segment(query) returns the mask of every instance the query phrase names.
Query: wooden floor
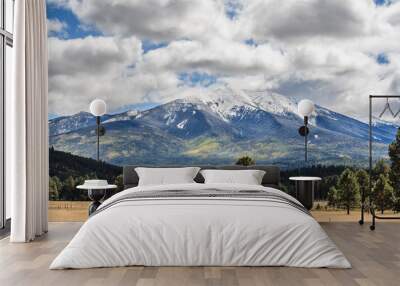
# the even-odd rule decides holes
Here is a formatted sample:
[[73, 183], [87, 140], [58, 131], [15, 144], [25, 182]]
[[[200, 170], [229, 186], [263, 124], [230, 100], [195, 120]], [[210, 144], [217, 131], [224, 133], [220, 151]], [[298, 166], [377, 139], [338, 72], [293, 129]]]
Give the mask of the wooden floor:
[[380, 222], [375, 233], [369, 230], [368, 225], [360, 226], [356, 223], [345, 222], [321, 223], [324, 228], [354, 266], [351, 270], [329, 269], [310, 269], [279, 267], [134, 267], [80, 270], [48, 270], [48, 266], [81, 226], [81, 223], [68, 222], [70, 223], [50, 223], [50, 231], [46, 236], [28, 244], [10, 244], [7, 238], [0, 241], [0, 286], [35, 285], [71, 286], [90, 285], [165, 285], [169, 286], [190, 285], [253, 285], [257, 286], [268, 285], [400, 285], [400, 223]]

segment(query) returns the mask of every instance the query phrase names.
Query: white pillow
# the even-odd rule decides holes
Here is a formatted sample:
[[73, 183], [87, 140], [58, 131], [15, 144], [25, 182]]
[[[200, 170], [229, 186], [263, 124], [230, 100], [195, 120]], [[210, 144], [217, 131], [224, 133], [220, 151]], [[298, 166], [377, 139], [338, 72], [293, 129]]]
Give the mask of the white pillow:
[[152, 168], [138, 167], [134, 169], [138, 175], [139, 179], [138, 186], [155, 185], [176, 184], [195, 183], [194, 180], [200, 169], [201, 168], [195, 167], [173, 168]]
[[200, 171], [205, 180], [205, 184], [216, 183], [229, 183], [240, 184], [257, 185], [261, 185], [264, 176], [266, 172], [261, 170], [207, 170], [209, 169]]

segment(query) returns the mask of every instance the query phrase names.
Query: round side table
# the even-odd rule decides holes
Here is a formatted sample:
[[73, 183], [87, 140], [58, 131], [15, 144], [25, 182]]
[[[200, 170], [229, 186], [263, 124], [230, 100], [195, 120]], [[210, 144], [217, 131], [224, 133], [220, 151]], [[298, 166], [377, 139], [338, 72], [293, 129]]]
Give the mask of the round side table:
[[297, 199], [309, 210], [311, 210], [313, 206], [314, 198], [314, 193], [317, 188], [317, 182], [321, 180], [321, 178], [319, 177], [315, 177], [300, 176], [296, 177], [291, 177], [288, 179], [295, 182], [296, 190], [296, 199]]
[[100, 205], [102, 203], [99, 201], [103, 200], [106, 194], [106, 190], [111, 189], [115, 189], [118, 187], [115, 185], [93, 186], [87, 185], [80, 185], [76, 187], [78, 188], [76, 189], [84, 189], [88, 191], [88, 196], [92, 201], [92, 202], [89, 206], [88, 210], [89, 216], [94, 212], [95, 212]]

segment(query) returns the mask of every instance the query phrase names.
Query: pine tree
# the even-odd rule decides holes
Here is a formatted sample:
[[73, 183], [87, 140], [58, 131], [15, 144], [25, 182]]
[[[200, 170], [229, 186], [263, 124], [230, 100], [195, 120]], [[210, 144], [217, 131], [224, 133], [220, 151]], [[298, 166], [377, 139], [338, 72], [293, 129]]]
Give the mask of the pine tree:
[[255, 160], [248, 156], [244, 156], [242, 157], [241, 157], [237, 160], [236, 165], [240, 165], [245, 166], [255, 165]]
[[[332, 186], [336, 186], [338, 181], [338, 175], [328, 175], [330, 176], [323, 177], [320, 183], [319, 188], [319, 192], [315, 194], [315, 198], [318, 199], [323, 200], [327, 200], [328, 193], [330, 189]], [[323, 176], [323, 174], [318, 174], [317, 172], [316, 176]]]
[[114, 184], [117, 185], [118, 189], [118, 191], [122, 191], [124, 188], [123, 179], [123, 175], [122, 174], [118, 175], [115, 179]]
[[395, 193], [394, 191], [393, 198], [392, 206], [393, 211], [397, 213], [398, 212], [400, 212], [400, 197], [398, 197]]
[[328, 205], [332, 207], [338, 207], [338, 193], [337, 189], [333, 186], [331, 187], [330, 187], [328, 192], [327, 195]]
[[62, 184], [60, 180], [57, 176], [54, 176], [49, 178], [49, 199], [52, 200], [58, 200], [60, 197], [60, 192], [62, 188]]
[[63, 188], [63, 197], [69, 199], [67, 200], [72, 200], [75, 189], [76, 184], [74, 178], [71, 176], [70, 176], [64, 181]]
[[391, 184], [393, 188], [393, 198], [394, 196], [393, 205], [393, 210], [396, 211], [400, 211], [400, 127], [397, 132], [395, 140], [389, 145], [389, 149], [388, 151], [391, 163], [390, 177]]
[[360, 169], [356, 172], [356, 176], [360, 187], [360, 196], [362, 196], [363, 191], [364, 193], [365, 199], [368, 199], [370, 196], [370, 188], [369, 181], [370, 183], [369, 175], [364, 169]]
[[372, 170], [372, 180], [375, 181], [379, 179], [380, 174], [389, 175], [391, 171], [390, 165], [383, 159], [381, 159], [377, 161], [373, 169]]
[[383, 214], [385, 209], [392, 207], [393, 201], [393, 188], [390, 184], [389, 178], [386, 174], [381, 174], [376, 182], [374, 186], [373, 193], [372, 192], [373, 201], [379, 208], [382, 214]]
[[346, 208], [348, 214], [350, 214], [350, 209], [357, 205], [360, 200], [359, 190], [360, 188], [356, 176], [352, 170], [347, 168], [342, 173], [339, 178], [337, 187], [338, 193], [337, 191], [338, 199], [339, 203]]

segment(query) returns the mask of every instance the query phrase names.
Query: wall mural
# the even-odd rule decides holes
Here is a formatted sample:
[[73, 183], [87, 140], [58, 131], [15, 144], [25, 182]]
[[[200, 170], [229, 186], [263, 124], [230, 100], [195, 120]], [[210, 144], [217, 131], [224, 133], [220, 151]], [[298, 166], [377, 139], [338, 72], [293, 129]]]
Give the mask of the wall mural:
[[[257, 163], [278, 164], [285, 169], [296, 169], [303, 164], [304, 141], [297, 131], [303, 120], [297, 112], [297, 101], [307, 97], [315, 102], [317, 108], [310, 119], [309, 154], [311, 165], [364, 166], [368, 163], [368, 94], [373, 93], [400, 94], [400, 17], [400, 2], [391, 0], [363, 0], [319, 1], [227, 0], [187, 1], [158, 0], [146, 1], [70, 0], [48, 0], [49, 56], [49, 112], [50, 143], [53, 154], [63, 151], [83, 158], [96, 158], [95, 118], [88, 112], [90, 102], [97, 97], [106, 101], [108, 112], [101, 119], [107, 133], [101, 139], [100, 156], [103, 161], [116, 166], [131, 164], [165, 165], [172, 164], [231, 164], [244, 155], [252, 157]], [[387, 114], [374, 118], [374, 153], [377, 158], [388, 158], [388, 144], [394, 140], [400, 121]], [[52, 163], [51, 175], [67, 177], [68, 171], [63, 173]], [[400, 107], [400, 101], [394, 101], [390, 104], [396, 112]], [[376, 115], [385, 106], [376, 103]]]

